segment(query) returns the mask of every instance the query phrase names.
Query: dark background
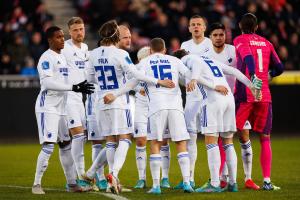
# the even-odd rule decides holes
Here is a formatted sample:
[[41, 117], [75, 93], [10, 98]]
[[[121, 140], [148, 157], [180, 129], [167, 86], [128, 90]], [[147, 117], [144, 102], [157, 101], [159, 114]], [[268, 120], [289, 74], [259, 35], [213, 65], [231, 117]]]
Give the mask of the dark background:
[[[0, 133], [0, 140], [9, 138], [30, 139], [36, 139], [38, 135], [34, 109], [35, 103], [39, 90], [38, 88], [0, 88], [0, 112], [1, 110], [0, 121], [1, 126]], [[299, 126], [300, 122], [299, 118], [300, 108], [299, 104], [300, 94], [300, 85], [272, 85], [271, 89], [273, 101], [273, 134], [277, 135], [284, 134], [299, 134]]]

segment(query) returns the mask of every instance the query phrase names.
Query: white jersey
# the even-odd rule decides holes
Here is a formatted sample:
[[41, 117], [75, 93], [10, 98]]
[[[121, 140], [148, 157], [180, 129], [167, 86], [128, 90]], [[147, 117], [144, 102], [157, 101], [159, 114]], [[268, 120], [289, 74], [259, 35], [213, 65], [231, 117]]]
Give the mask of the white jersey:
[[155, 53], [141, 60], [138, 65], [141, 66], [141, 70], [145, 71], [146, 75], [161, 79], [162, 80], [167, 79], [171, 79], [175, 84], [175, 88], [167, 88], [152, 84], [145, 84], [145, 91], [148, 97], [149, 105], [149, 110], [148, 117], [155, 113], [161, 110], [175, 109], [183, 112], [181, 93], [178, 80], [180, 75], [187, 76], [188, 70], [180, 60], [172, 56], [160, 54], [161, 53]]
[[97, 98], [99, 109], [103, 110], [110, 109], [130, 109], [129, 98], [128, 93], [117, 98], [113, 103], [109, 104], [104, 104], [103, 98], [107, 93], [111, 93], [116, 90], [124, 87], [127, 80], [126, 74], [131, 75], [135, 78], [139, 79], [139, 78], [152, 83], [157, 83], [157, 79], [145, 77], [142, 73], [138, 73], [135, 66], [132, 62], [127, 52], [114, 46], [102, 46], [92, 50], [90, 56], [90, 60], [88, 70], [88, 76], [95, 75], [98, 83], [97, 90], [98, 98]]
[[[236, 58], [235, 47], [231, 45], [227, 44], [225, 44], [225, 47], [222, 52], [218, 53], [212, 48], [203, 55], [205, 56], [218, 61], [232, 67], [236, 68]], [[231, 89], [232, 93], [234, 92], [234, 88], [236, 79], [234, 76], [225, 75], [228, 83]]]
[[[70, 70], [70, 75], [69, 82], [74, 85], [86, 80], [86, 70], [88, 63], [88, 47], [85, 43], [81, 43], [81, 47], [79, 48], [73, 44], [72, 40], [70, 39], [65, 42], [64, 48], [62, 51], [62, 53], [65, 57]], [[69, 91], [68, 94], [68, 104], [82, 104], [82, 94], [71, 91]]]
[[191, 54], [194, 54], [200, 56], [204, 55], [211, 47], [212, 49], [212, 43], [210, 39], [206, 37], [204, 37], [204, 39], [201, 43], [197, 44], [191, 39], [182, 43], [180, 48], [185, 50]]
[[[197, 44], [191, 39], [182, 43], [180, 48], [185, 50], [191, 54], [199, 56], [201, 56], [205, 54], [207, 52], [213, 47], [212, 44], [211, 40], [209, 38], [205, 37], [203, 41], [201, 43]], [[187, 92], [186, 95], [186, 101], [202, 101], [202, 96], [200, 91], [198, 90], [193, 90], [195, 91]], [[186, 84], [191, 80], [187, 79], [186, 79]]]
[[54, 79], [56, 83], [68, 84], [69, 70], [65, 57], [61, 54], [59, 54], [49, 48], [48, 50], [43, 53], [39, 60], [37, 68], [38, 70], [40, 80], [41, 88], [40, 92], [37, 98], [35, 106], [35, 112], [41, 112], [52, 113], [60, 115], [66, 115], [66, 111], [67, 91], [61, 91], [47, 90], [43, 84], [43, 79], [50, 77]]

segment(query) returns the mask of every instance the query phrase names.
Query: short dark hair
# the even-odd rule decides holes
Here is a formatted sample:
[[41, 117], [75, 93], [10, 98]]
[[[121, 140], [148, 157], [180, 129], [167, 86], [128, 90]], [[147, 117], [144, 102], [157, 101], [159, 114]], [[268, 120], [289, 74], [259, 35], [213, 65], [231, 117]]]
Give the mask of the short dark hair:
[[84, 22], [82, 18], [80, 17], [72, 17], [68, 22], [68, 28], [69, 28], [74, 24], [84, 24]]
[[244, 14], [240, 22], [240, 27], [242, 32], [247, 34], [254, 33], [256, 29], [257, 25], [257, 19], [255, 15], [251, 13], [248, 13]]
[[60, 27], [56, 26], [52, 26], [48, 28], [45, 33], [47, 39], [48, 39], [52, 38], [55, 32], [62, 30]]
[[180, 50], [175, 50], [177, 51], [173, 52], [173, 56], [174, 56], [180, 59], [186, 55], [190, 54], [185, 50], [183, 49], [178, 49]]
[[109, 21], [108, 21], [101, 26], [99, 30], [100, 41], [101, 45], [109, 45], [113, 44], [114, 45], [118, 43], [120, 39], [119, 38], [120, 32], [119, 34], [118, 25], [116, 21], [117, 20], [111, 20]]
[[193, 19], [200, 18], [205, 22], [205, 26], [207, 21], [206, 18], [204, 16], [198, 15], [193, 15], [189, 20], [189, 24], [192, 18]]
[[163, 51], [166, 47], [165, 46], [165, 41], [161, 38], [153, 38], [150, 42], [150, 46], [151, 50], [155, 52], [159, 52]]
[[218, 22], [211, 24], [209, 28], [209, 36], [214, 30], [219, 29], [225, 30], [225, 26], [221, 23]]

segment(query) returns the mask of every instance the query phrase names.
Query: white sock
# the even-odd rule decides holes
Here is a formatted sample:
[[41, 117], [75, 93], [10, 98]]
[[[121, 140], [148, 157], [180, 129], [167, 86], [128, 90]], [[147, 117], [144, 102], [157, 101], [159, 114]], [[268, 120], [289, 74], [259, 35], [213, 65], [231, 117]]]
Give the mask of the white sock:
[[251, 179], [252, 173], [252, 162], [253, 156], [251, 142], [250, 140], [245, 143], [240, 143], [241, 147], [241, 152], [243, 164], [244, 171], [245, 177], [245, 181], [249, 179]]
[[41, 180], [43, 175], [47, 168], [49, 159], [54, 150], [54, 144], [46, 144], [42, 145], [42, 148], [39, 154], [37, 161], [35, 177], [34, 181], [34, 185], [40, 184], [41, 186]]
[[226, 161], [225, 161], [222, 172], [220, 179], [223, 181], [229, 182], [228, 181], [228, 169]]
[[136, 162], [138, 171], [139, 179], [140, 180], [146, 180], [146, 167], [147, 159], [146, 146], [142, 147], [140, 147], [136, 146]]
[[162, 165], [162, 156], [159, 154], [151, 154], [150, 157], [150, 168], [151, 174], [153, 181], [153, 187], [158, 187], [156, 186], [160, 187], [160, 169]]
[[124, 163], [127, 155], [128, 150], [131, 144], [131, 141], [128, 139], [120, 139], [119, 142], [119, 144], [116, 150], [114, 159], [114, 163], [112, 172], [115, 177], [118, 178], [118, 174]]
[[229, 180], [229, 184], [233, 184], [236, 183], [237, 171], [237, 158], [235, 150], [233, 144], [225, 144], [227, 145], [223, 145], [224, 149], [226, 153], [226, 162], [228, 169]]
[[[97, 157], [99, 153], [102, 149], [102, 144], [93, 144], [92, 147], [92, 161], [94, 162]], [[101, 180], [105, 179], [104, 170], [104, 166], [101, 166], [96, 172], [98, 179]], [[105, 156], [106, 158], [106, 155]]]
[[[107, 163], [106, 152], [107, 154], [107, 148], [103, 148], [98, 154], [94, 161], [93, 161], [92, 165], [88, 170], [86, 173], [89, 178], [93, 178], [96, 176], [97, 170], [98, 172], [100, 168], [104, 168], [104, 167]], [[101, 178], [100, 180], [102, 180]]]
[[190, 181], [193, 181], [194, 183], [194, 175], [195, 165], [197, 158], [197, 134], [191, 133], [190, 134], [190, 140], [188, 140], [187, 146], [188, 154], [189, 152], [190, 162]]
[[169, 176], [170, 160], [170, 149], [169, 145], [165, 145], [167, 146], [161, 146], [160, 152], [162, 159], [162, 178], [168, 178]]
[[76, 168], [76, 169], [79, 179], [82, 179], [82, 175], [85, 173], [85, 169], [84, 152], [84, 147], [85, 137], [84, 133], [80, 133], [72, 136], [73, 139], [72, 140], [71, 151], [72, 155]]
[[59, 158], [64, 171], [65, 176], [67, 181], [67, 184], [76, 184], [76, 177], [77, 179], [76, 168], [72, 157], [71, 150], [71, 143], [61, 148], [60, 146], [59, 151]]
[[220, 186], [219, 171], [221, 162], [220, 153], [219, 149], [218, 144], [207, 144], [206, 146], [207, 150], [208, 164], [210, 172], [211, 181], [211, 185], [215, 187], [219, 187]]
[[183, 179], [184, 184], [185, 183], [188, 183], [189, 185], [190, 181], [190, 166], [189, 153], [187, 152], [182, 152], [177, 154], [178, 163], [179, 163]]
[[112, 170], [114, 162], [114, 158], [116, 150], [117, 144], [116, 142], [107, 142], [106, 145], [106, 149], [107, 147], [106, 153], [109, 169], [109, 173], [112, 173]]

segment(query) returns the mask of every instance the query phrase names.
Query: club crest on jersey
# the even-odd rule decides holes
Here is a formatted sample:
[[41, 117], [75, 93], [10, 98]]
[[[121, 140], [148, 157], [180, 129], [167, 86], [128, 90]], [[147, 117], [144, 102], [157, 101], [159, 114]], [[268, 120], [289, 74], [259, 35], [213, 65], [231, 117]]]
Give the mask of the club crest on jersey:
[[126, 55], [125, 59], [128, 64], [133, 64], [133, 63], [128, 55], [127, 57]]
[[68, 76], [68, 68], [59, 68], [59, 72], [62, 73], [63, 76]]
[[44, 61], [43, 63], [42, 61], [42, 69], [45, 70], [49, 69], [49, 62], [48, 61]]

